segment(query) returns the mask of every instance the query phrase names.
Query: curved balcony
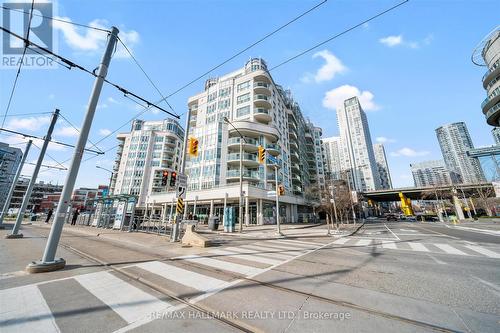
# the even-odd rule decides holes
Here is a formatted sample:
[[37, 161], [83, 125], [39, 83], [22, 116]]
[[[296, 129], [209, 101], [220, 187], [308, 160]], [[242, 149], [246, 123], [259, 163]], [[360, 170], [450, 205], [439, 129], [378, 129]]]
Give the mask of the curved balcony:
[[302, 187], [297, 185], [293, 185], [292, 190], [295, 192], [302, 192]]
[[166, 139], [164, 142], [164, 144], [173, 147], [171, 146], [175, 147], [177, 143], [176, 140]]
[[290, 140], [289, 142], [291, 150], [292, 149], [298, 149], [298, 146], [296, 141], [294, 140]]
[[484, 114], [485, 113], [493, 106], [497, 104], [500, 100], [500, 87], [497, 87], [497, 88], [493, 90], [489, 96], [482, 102], [481, 107], [481, 108]]
[[500, 126], [500, 103], [498, 103], [487, 111], [485, 114], [486, 120], [487, 118], [487, 123], [492, 126]]
[[191, 125], [195, 126], [197, 121], [197, 116], [195, 115], [191, 115], [190, 120], [190, 125]]
[[289, 137], [296, 140], [298, 139], [298, 137], [295, 131], [293, 130], [289, 130]]
[[254, 96], [254, 104], [259, 108], [265, 108], [270, 109], [272, 106], [270, 100], [271, 99], [269, 96], [262, 94], [257, 94], [255, 95]]
[[[257, 160], [257, 155], [255, 154], [250, 154], [244, 153], [243, 156], [242, 161], [243, 165], [250, 166], [258, 166], [259, 164]], [[240, 159], [240, 154], [238, 153], [231, 153], [227, 155], [227, 159], [228, 163], [238, 163], [239, 165]]]
[[[260, 181], [259, 171], [245, 170], [244, 168], [242, 177], [244, 180], [251, 181]], [[227, 170], [226, 175], [227, 180], [239, 180], [240, 174], [239, 170]]]
[[228, 126], [228, 130], [230, 135], [239, 135], [235, 128], [242, 134], [240, 135], [249, 136], [254, 136], [258, 133], [264, 135], [268, 141], [272, 142], [276, 142], [279, 138], [279, 133], [277, 129], [273, 126], [244, 120], [234, 121], [232, 126]]
[[254, 86], [254, 92], [257, 94], [262, 94], [270, 96], [271, 94], [271, 92], [270, 87], [271, 87], [270, 83], [262, 81], [254, 81], [253, 88]]
[[486, 88], [493, 79], [497, 77], [500, 73], [500, 59], [498, 59], [488, 70], [483, 76], [482, 80], [483, 82], [483, 88], [487, 89]]
[[298, 154], [296, 153], [298, 152], [292, 152], [290, 155], [290, 156], [292, 159], [292, 161], [299, 162], [300, 160], [300, 158]]
[[277, 144], [266, 144], [266, 149], [270, 154], [274, 156], [278, 156], [280, 154], [281, 150], [279, 145]]
[[260, 121], [266, 122], [266, 123], [272, 120], [272, 118], [270, 114], [270, 110], [266, 108], [255, 108], [253, 112], [253, 116], [255, 120]]
[[[254, 152], [257, 151], [259, 143], [256, 139], [247, 137], [244, 137], [243, 144], [243, 149], [246, 151], [250, 151]], [[228, 139], [227, 144], [228, 148], [234, 148], [239, 149], [241, 137], [233, 137]]]
[[300, 172], [300, 165], [297, 163], [291, 163], [291, 168], [295, 170], [299, 170]]

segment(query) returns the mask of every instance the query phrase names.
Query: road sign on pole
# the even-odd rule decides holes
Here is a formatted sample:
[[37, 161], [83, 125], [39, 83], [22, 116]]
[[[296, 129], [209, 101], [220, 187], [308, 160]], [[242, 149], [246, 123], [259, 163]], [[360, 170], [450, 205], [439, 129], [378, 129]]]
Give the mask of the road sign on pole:
[[187, 176], [184, 174], [178, 174], [177, 177], [176, 193], [176, 197], [179, 198], [185, 199], [186, 195], [187, 183]]

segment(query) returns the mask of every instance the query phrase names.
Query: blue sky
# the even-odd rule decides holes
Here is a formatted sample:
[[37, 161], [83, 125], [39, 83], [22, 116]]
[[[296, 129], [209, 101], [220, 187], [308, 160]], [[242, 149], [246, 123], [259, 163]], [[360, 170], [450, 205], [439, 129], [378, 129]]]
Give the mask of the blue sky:
[[[384, 140], [394, 186], [409, 186], [413, 185], [409, 163], [441, 157], [434, 130], [442, 124], [458, 121], [466, 122], [476, 147], [493, 144], [493, 139], [479, 107], [486, 95], [480, 82], [485, 69], [472, 64], [470, 58], [472, 51], [482, 38], [498, 24], [498, 1], [423, 1], [413, 0], [396, 10], [325, 45], [273, 71], [274, 80], [292, 90], [305, 115], [324, 129], [325, 137], [339, 134], [334, 106], [344, 95], [358, 94], [367, 113], [373, 141]], [[57, 15], [75, 22], [105, 26], [116, 25], [133, 53], [161, 90], [166, 95], [320, 1], [58, 1]], [[329, 1], [280, 32], [215, 71], [212, 76], [221, 75], [242, 66], [249, 57], [263, 57], [270, 67], [398, 2], [394, 1]], [[56, 106], [77, 128], [81, 123], [93, 81], [89, 75], [78, 71], [61, 68], [54, 70], [22, 70], [9, 114], [52, 111]], [[105, 43], [101, 33], [58, 23], [56, 30], [59, 53], [90, 69], [96, 68]], [[127, 121], [140, 111], [137, 105], [109, 86], [104, 87], [90, 137], [95, 142]], [[153, 101], [159, 98], [158, 94], [123, 50], [118, 50], [109, 70], [109, 79]], [[107, 183], [110, 175], [94, 166], [112, 167], [114, 150], [105, 155], [89, 160], [82, 165], [76, 186], [94, 186]], [[42, 136], [48, 123], [47, 115], [30, 117], [7, 117], [7, 127]], [[188, 97], [202, 90], [205, 83], [201, 80], [168, 99], [176, 112], [184, 115]], [[0, 115], [4, 112], [16, 70], [1, 68]], [[55, 139], [66, 142], [76, 142], [75, 132], [62, 119], [56, 128]], [[71, 158], [72, 150], [50, 146], [49, 154], [60, 162]], [[49, 170], [41, 173], [38, 179], [63, 183], [64, 172]], [[113, 136], [98, 145], [104, 150], [117, 144]], [[22, 139], [1, 135], [0, 139], [21, 146]], [[162, 119], [163, 113], [148, 112], [142, 119]], [[34, 149], [27, 159], [34, 162], [38, 150]], [[24, 173], [29, 174], [32, 167], [27, 167]], [[54, 164], [48, 157], [45, 163]]]

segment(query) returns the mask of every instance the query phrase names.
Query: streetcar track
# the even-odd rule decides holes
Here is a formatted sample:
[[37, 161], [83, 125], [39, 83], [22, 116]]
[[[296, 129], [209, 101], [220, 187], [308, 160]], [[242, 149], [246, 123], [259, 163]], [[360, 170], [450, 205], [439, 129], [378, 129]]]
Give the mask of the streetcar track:
[[[438, 332], [459, 332], [454, 330], [424, 322], [392, 314], [387, 312], [381, 311], [339, 299], [329, 298], [289, 288], [266, 282], [260, 281], [250, 277], [242, 277], [235, 274], [224, 272], [218, 269], [212, 269], [212, 270], [195, 265], [196, 267], [204, 269], [207, 271], [215, 271], [235, 279], [234, 284], [246, 281], [262, 286], [289, 293], [303, 296], [327, 303], [352, 309], [388, 319], [401, 322], [415, 326]], [[174, 294], [167, 289], [155, 283], [146, 280], [141, 277], [126, 271], [125, 268], [113, 267], [120, 264], [110, 264], [87, 253], [77, 249], [67, 244], [61, 243], [62, 247], [79, 255], [89, 260], [99, 264], [127, 277], [183, 304], [188, 307], [208, 315], [214, 319], [243, 332], [253, 332], [260, 331], [255, 327], [251, 326], [247, 323], [220, 317], [215, 314], [218, 310], [192, 303], [187, 299]], [[293, 260], [332, 245], [330, 242], [315, 249], [293, 258]], [[175, 258], [159, 258], [156, 260], [165, 261], [179, 260]], [[287, 261], [269, 268], [273, 269], [289, 261]], [[230, 289], [234, 285], [230, 285], [225, 289]]]

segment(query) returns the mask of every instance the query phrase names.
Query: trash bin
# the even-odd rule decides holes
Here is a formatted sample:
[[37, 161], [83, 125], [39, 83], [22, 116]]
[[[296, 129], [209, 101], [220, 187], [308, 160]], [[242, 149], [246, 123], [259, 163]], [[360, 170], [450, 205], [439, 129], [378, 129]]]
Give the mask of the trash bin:
[[219, 222], [219, 217], [215, 216], [211, 217], [210, 217], [208, 221], [208, 226], [210, 230], [214, 231], [218, 230]]

